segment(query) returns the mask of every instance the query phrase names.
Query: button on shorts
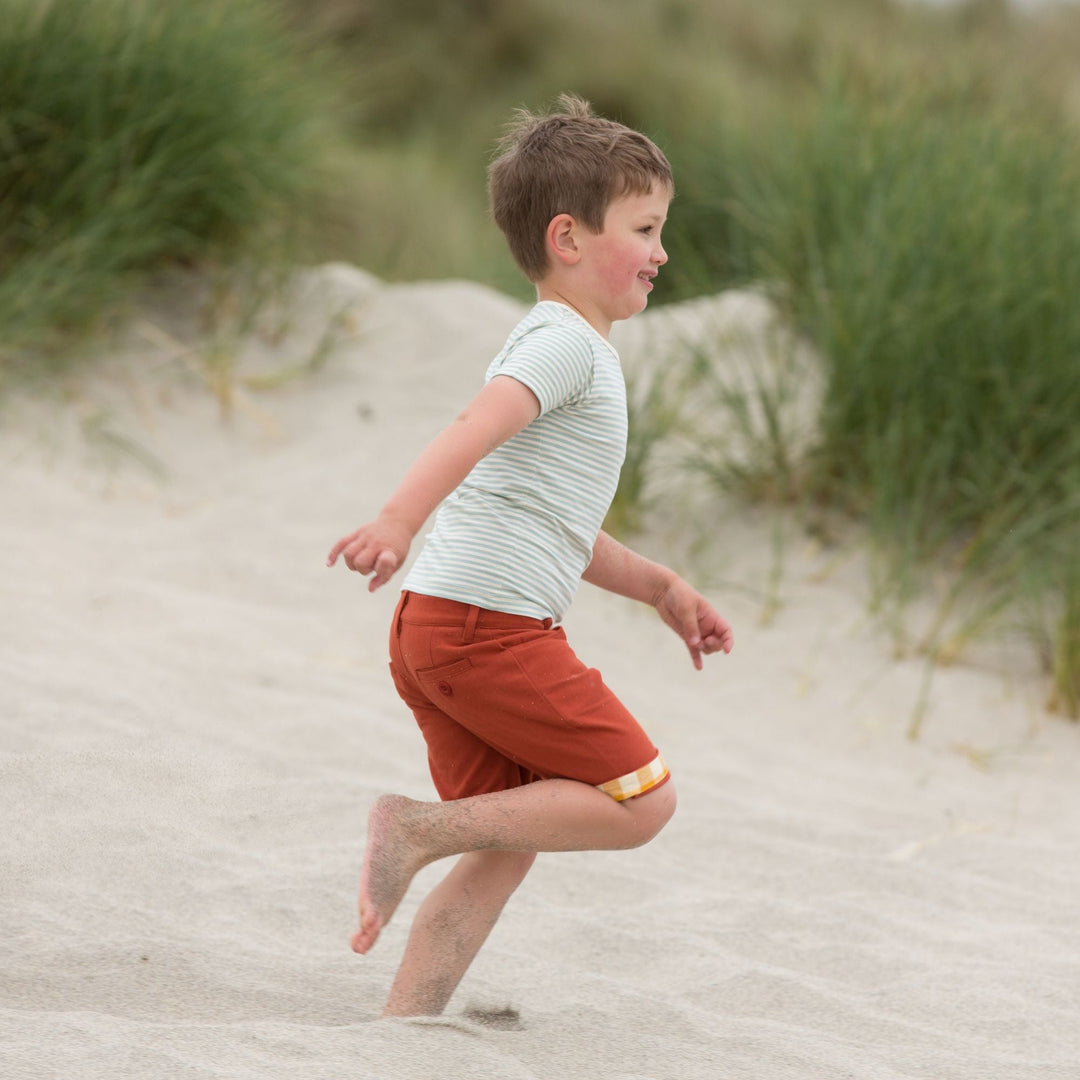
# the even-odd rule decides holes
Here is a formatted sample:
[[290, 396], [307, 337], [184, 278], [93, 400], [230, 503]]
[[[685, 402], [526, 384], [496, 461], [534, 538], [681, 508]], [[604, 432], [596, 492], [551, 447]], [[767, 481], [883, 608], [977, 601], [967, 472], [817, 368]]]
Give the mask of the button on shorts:
[[566, 778], [597, 786], [618, 800], [636, 797], [663, 784], [670, 775], [657, 750], [633, 716], [604, 683], [598, 670], [587, 668], [574, 654], [561, 627], [552, 627], [551, 621], [492, 611], [464, 603], [405, 591], [399, 601], [390, 634], [390, 669], [398, 693], [414, 713], [427, 745], [430, 773], [441, 799], [448, 800], [512, 788], [541, 779]]

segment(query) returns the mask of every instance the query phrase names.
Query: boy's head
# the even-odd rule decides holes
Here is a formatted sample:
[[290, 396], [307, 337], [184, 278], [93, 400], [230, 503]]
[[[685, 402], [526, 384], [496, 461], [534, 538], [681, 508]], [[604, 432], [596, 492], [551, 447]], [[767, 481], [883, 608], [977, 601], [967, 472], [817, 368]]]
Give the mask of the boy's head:
[[539, 116], [522, 109], [516, 112], [488, 173], [491, 209], [518, 265], [530, 280], [537, 283], [549, 270], [545, 236], [548, 224], [559, 214], [569, 214], [595, 233], [602, 232], [606, 210], [613, 201], [623, 196], [648, 194], [658, 183], [673, 189], [672, 169], [663, 153], [647, 137], [621, 124], [595, 115], [587, 102], [575, 96], [563, 94], [553, 112]]

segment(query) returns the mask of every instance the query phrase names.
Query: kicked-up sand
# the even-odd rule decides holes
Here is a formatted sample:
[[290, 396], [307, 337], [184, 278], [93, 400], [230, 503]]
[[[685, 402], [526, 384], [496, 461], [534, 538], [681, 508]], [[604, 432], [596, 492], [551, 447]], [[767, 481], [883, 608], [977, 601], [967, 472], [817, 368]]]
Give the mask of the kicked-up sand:
[[[671, 765], [681, 799], [676, 817], [653, 843], [639, 851], [541, 856], [441, 1019], [377, 1021], [413, 911], [443, 866], [425, 868], [368, 956], [350, 951], [367, 808], [382, 791], [432, 798], [421, 739], [386, 674], [385, 630], [397, 595], [323, 563], [330, 544], [375, 512], [417, 450], [468, 398], [524, 305], [467, 283], [386, 285], [339, 265], [301, 276], [295, 302], [239, 339], [230, 418], [203, 382], [205, 352], [188, 348], [183, 315], [149, 311], [135, 320], [117, 352], [49, 398], [9, 393], [0, 415], [0, 1075], [9, 1080], [299, 1080], [901, 1080], [1078, 1080], [1080, 1072], [1080, 728], [1043, 711], [1047, 687], [1022, 646], [985, 644], [968, 663], [937, 671], [927, 688], [918, 656], [894, 657], [894, 641], [869, 614], [865, 556], [856, 538], [829, 549], [766, 512], [743, 510], [681, 479], [659, 483], [651, 528], [634, 545], [685, 570], [735, 626], [736, 648], [695, 673], [679, 641], [648, 610], [583, 585], [566, 625], [572, 641], [639, 715]], [[761, 303], [745, 295], [646, 313], [618, 331], [628, 371], [640, 373], [665, 361], [669, 341], [736, 326], [733, 342], [761, 331]], [[920, 739], [906, 735], [921, 699], [926, 701]]]

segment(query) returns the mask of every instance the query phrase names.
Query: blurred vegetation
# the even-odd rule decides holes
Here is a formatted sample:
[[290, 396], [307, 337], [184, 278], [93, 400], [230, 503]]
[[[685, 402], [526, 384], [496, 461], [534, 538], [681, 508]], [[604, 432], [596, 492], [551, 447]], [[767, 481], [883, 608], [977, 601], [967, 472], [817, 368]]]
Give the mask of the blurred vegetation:
[[817, 508], [833, 506], [867, 521], [885, 559], [878, 599], [901, 606], [924, 591], [928, 567], [946, 565], [952, 572], [935, 621], [920, 644], [938, 660], [955, 659], [966, 643], [1006, 616], [1030, 610], [1031, 597], [1049, 597], [1054, 628], [1045, 629], [1046, 610], [1026, 628], [1039, 640], [1055, 683], [1054, 701], [1075, 717], [1080, 674], [1075, 626], [1076, 584], [1080, 560], [1080, 315], [1071, 299], [1080, 287], [1080, 148], [1073, 120], [1048, 108], [1037, 114], [1030, 99], [987, 99], [970, 83], [944, 88], [933, 79], [899, 82], [857, 70], [838, 73], [808, 115], [782, 126], [772, 142], [738, 147], [740, 163], [716, 205], [732, 207], [729, 252], [741, 253], [749, 279], [764, 282], [782, 308], [817, 347], [825, 362], [826, 386], [817, 439], [786, 493]]
[[[1069, 5], [1023, 16], [1002, 0], [935, 5], [893, 0], [516, 0], [0, 0], [0, 376], [46, 363], [72, 332], [99, 325], [160, 268], [343, 258], [390, 280], [461, 276], [529, 297], [486, 211], [485, 168], [495, 139], [514, 106], [542, 107], [566, 89], [655, 138], [673, 160], [678, 190], [664, 239], [671, 257], [652, 300], [658, 304], [746, 284], [766, 290], [824, 360], [825, 392], [817, 437], [797, 454], [772, 432], [769, 452], [783, 476], [755, 478], [756, 497], [855, 515], [868, 523], [882, 557], [881, 602], [900, 607], [924, 589], [930, 567], [950, 567], [949, 585], [923, 645], [930, 656], [949, 660], [982, 629], [1021, 614], [1054, 683], [1054, 705], [1075, 715], [1080, 707], [1080, 318], [1074, 302], [1080, 282], [1079, 11]], [[657, 385], [639, 403], [642, 444], [634, 448], [617, 510], [627, 529], [639, 522], [653, 446], [679, 425]], [[737, 472], [715, 461], [706, 472], [720, 485]], [[718, 399], [717, 417], [737, 406]]]
[[0, 373], [30, 359], [40, 365], [63, 334], [99, 323], [142, 277], [165, 261], [205, 263], [244, 248], [265, 250], [283, 238], [296, 210], [312, 198], [329, 139], [322, 108], [328, 86], [311, 75], [297, 82], [298, 50], [284, 31], [281, 18], [254, 0], [4, 0], [0, 29]]

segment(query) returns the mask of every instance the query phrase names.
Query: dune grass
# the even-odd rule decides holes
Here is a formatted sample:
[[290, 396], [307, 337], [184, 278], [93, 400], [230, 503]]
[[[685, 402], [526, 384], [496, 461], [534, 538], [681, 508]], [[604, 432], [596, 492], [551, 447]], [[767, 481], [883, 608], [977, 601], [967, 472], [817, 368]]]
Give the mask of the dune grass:
[[966, 641], [1000, 618], [1030, 609], [1033, 595], [1051, 623], [1027, 627], [1036, 636], [1049, 635], [1048, 661], [1056, 704], [1075, 716], [1080, 682], [1075, 594], [1080, 545], [1080, 313], [1073, 302], [1080, 284], [1080, 143], [1075, 126], [1050, 112], [1033, 118], [1024, 108], [974, 99], [973, 87], [855, 78], [848, 72], [828, 81], [815, 108], [733, 152], [710, 210], [723, 222], [735, 271], [765, 282], [824, 358], [826, 385], [817, 443], [801, 465], [800, 496], [865, 518], [885, 559], [879, 597], [900, 605], [924, 590], [930, 566], [948, 566], [951, 584], [922, 647], [940, 659], [956, 658]]
[[317, 76], [305, 69], [270, 9], [252, 0], [7, 0], [0, 26], [0, 370], [13, 368], [20, 358], [39, 366], [47, 346], [63, 333], [99, 322], [142, 272], [162, 261], [206, 260], [257, 242], [263, 251], [286, 235], [294, 214], [318, 182], [325, 121]]

